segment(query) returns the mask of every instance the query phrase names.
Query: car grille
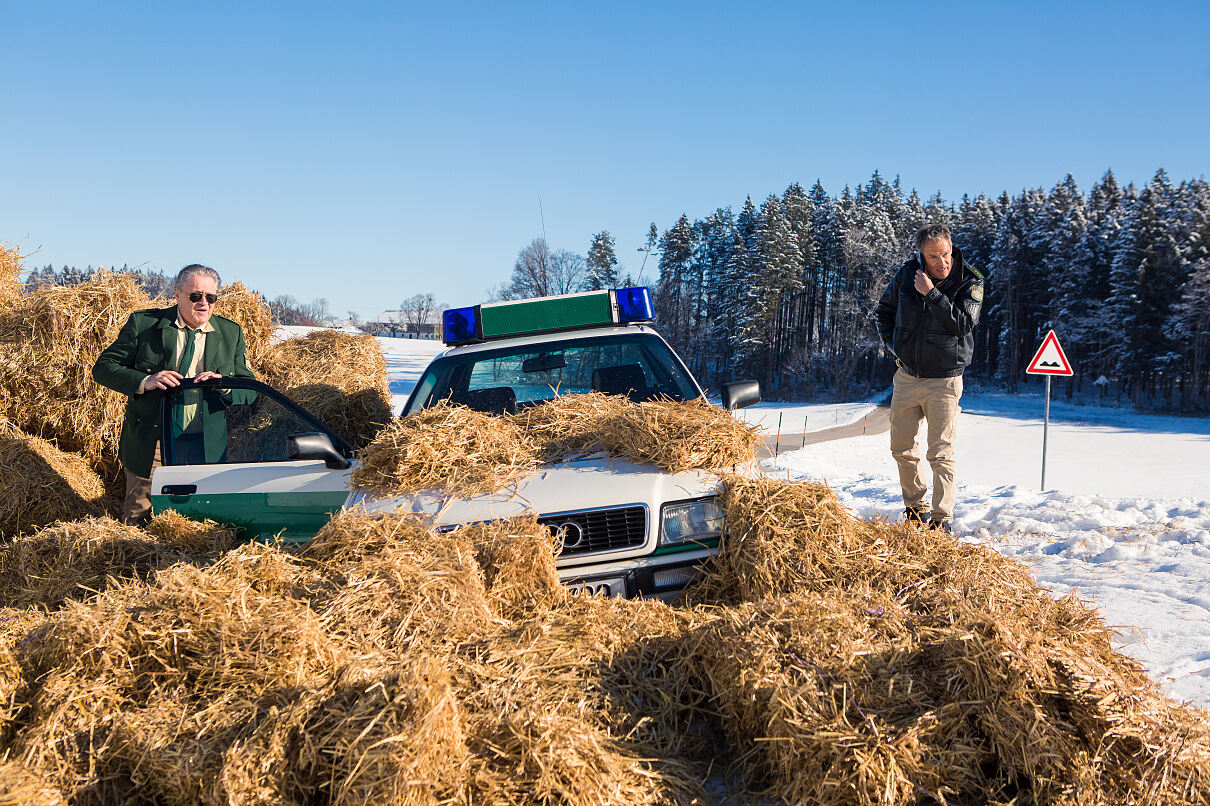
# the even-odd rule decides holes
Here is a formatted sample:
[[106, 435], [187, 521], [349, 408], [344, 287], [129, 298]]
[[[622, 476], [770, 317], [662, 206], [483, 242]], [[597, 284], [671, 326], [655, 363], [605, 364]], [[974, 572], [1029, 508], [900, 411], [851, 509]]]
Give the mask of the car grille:
[[540, 522], [546, 525], [556, 537], [564, 529], [564, 547], [559, 555], [564, 557], [595, 552], [637, 547], [644, 543], [646, 536], [646, 508], [642, 506], [625, 507], [555, 515], [539, 518]]

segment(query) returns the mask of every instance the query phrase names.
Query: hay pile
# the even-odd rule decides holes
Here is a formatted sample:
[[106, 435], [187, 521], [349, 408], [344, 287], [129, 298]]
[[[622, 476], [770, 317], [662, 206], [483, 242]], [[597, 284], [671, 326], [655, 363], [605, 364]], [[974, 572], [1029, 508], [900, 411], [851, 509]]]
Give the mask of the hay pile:
[[[634, 640], [639, 624], [684, 620], [659, 603], [585, 602], [583, 614], [556, 582], [549, 534], [531, 518], [438, 534], [403, 516], [371, 516], [353, 512], [341, 515], [300, 558], [275, 546], [245, 545], [205, 568], [183, 563], [156, 572], [152, 578], [112, 585], [85, 603], [69, 600], [40, 623], [27, 622], [0, 641], [0, 670], [8, 728], [2, 752], [70, 799], [109, 802], [131, 797], [169, 803], [331, 802], [340, 803], [678, 803], [695, 785], [680, 762], [649, 760], [627, 704], [595, 684], [613, 656]], [[515, 573], [489, 581], [475, 559], [510, 553]], [[505, 546], [515, 535], [534, 552]], [[630, 737], [614, 730], [623, 721], [632, 724]]]
[[21, 270], [21, 257], [17, 249], [0, 241], [0, 317], [4, 317], [5, 308], [14, 304], [21, 288], [19, 277]]
[[[730, 759], [739, 774], [730, 795], [761, 792], [779, 802], [861, 803], [1205, 804], [1210, 797], [1210, 724], [1204, 711], [1180, 707], [1162, 697], [1136, 664], [1114, 653], [1098, 616], [1076, 600], [1049, 598], [1015, 563], [942, 535], [853, 519], [821, 486], [731, 478], [724, 496], [732, 526], [726, 550], [693, 592], [697, 606], [571, 597], [558, 582], [551, 533], [530, 517], [437, 532], [409, 516], [342, 512], [297, 556], [278, 546], [246, 545], [215, 560], [205, 539], [188, 545], [194, 559], [109, 583], [98, 594], [33, 610], [0, 609], [0, 752], [34, 784], [74, 802], [111, 802], [133, 797], [164, 803], [709, 803], [699, 786], [718, 759]], [[157, 524], [169, 533], [183, 522]]]
[[752, 462], [760, 438], [757, 429], [739, 422], [729, 413], [702, 400], [683, 402], [664, 400], [635, 403], [624, 397], [592, 393], [560, 396], [507, 417], [487, 415], [459, 405], [440, 404], [403, 419], [386, 428], [361, 454], [362, 462], [352, 475], [352, 483], [383, 495], [439, 490], [450, 495], [473, 495], [495, 492], [516, 483], [543, 462], [555, 462], [597, 451], [636, 462], [654, 464], [672, 472], [727, 469]]
[[27, 769], [21, 763], [10, 761], [0, 761], [0, 806], [63, 806], [66, 802], [61, 793], [44, 781], [41, 777]]
[[205, 562], [216, 558], [234, 544], [234, 536], [230, 529], [209, 521], [202, 523], [186, 519], [172, 510], [155, 516], [145, 529], [128, 526], [108, 518], [98, 517], [57, 524], [30, 535], [17, 537], [0, 548], [0, 606], [56, 608], [68, 599], [86, 599], [116, 580], [144, 577], [182, 561]]
[[288, 395], [356, 448], [364, 447], [392, 419], [385, 359], [376, 339], [368, 334], [354, 335], [332, 330], [318, 330], [301, 337], [286, 339], [270, 347], [261, 361], [265, 382]]
[[67, 521], [97, 516], [104, 513], [106, 491], [105, 486], [83, 457], [61, 451], [48, 441], [25, 434], [0, 418], [0, 537], [12, 537], [56, 521]]
[[728, 544], [691, 596], [695, 601], [731, 602], [695, 639], [696, 663], [718, 708], [717, 723], [740, 752], [750, 781], [763, 783], [790, 802], [911, 803], [925, 795], [939, 802], [1109, 803], [1134, 802], [1206, 803], [1210, 796], [1210, 720], [1204, 712], [1167, 701], [1137, 663], [1112, 650], [1110, 634], [1096, 612], [1072, 597], [1056, 600], [1035, 584], [1023, 567], [987, 548], [960, 543], [944, 534], [858, 520], [845, 513], [827, 487], [759, 479], [730, 479], [724, 497], [728, 520]]
[[264, 297], [260, 294], [247, 288], [243, 283], [239, 281], [223, 285], [219, 291], [219, 300], [214, 309], [214, 313], [229, 319], [240, 325], [244, 333], [247, 363], [258, 376], [265, 370], [266, 355], [271, 348], [276, 326]]
[[453, 496], [468, 496], [490, 493], [515, 483], [530, 473], [537, 466], [537, 452], [516, 423], [508, 418], [489, 415], [461, 406], [442, 403], [392, 423], [361, 451], [359, 463], [350, 475], [352, 484], [382, 495], [417, 493], [433, 490]]
[[93, 382], [90, 371], [98, 354], [112, 342], [132, 311], [155, 305], [130, 277], [101, 270], [79, 286], [41, 288], [34, 292], [17, 294], [0, 316], [0, 415], [31, 435], [53, 440], [60, 449], [81, 454], [104, 479], [118, 478], [117, 445], [126, 398]]
[[732, 469], [736, 466], [753, 462], [760, 437], [757, 429], [740, 422], [728, 411], [712, 405], [703, 399], [682, 402], [658, 400], [635, 404], [624, 398], [619, 398], [623, 405], [617, 414], [601, 424], [601, 442], [610, 455], [624, 457], [638, 463], [651, 463], [675, 473], [693, 469]]

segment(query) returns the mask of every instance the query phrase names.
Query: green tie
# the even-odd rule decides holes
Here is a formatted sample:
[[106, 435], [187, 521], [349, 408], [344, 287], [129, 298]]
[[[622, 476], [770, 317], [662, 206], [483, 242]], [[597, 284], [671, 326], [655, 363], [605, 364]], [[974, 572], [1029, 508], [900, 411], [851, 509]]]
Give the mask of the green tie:
[[[177, 371], [183, 376], [187, 375], [195, 353], [196, 337], [201, 329], [194, 330], [186, 328], [186, 342]], [[179, 436], [184, 430], [185, 425], [184, 418], [186, 401], [193, 404], [198, 396], [196, 390], [182, 393], [174, 410], [174, 436]]]

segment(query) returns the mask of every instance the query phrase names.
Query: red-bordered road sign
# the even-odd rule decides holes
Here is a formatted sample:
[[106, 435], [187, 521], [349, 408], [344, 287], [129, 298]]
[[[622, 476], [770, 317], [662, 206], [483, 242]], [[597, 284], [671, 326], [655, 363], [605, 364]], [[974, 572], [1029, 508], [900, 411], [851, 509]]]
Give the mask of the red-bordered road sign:
[[1074, 373], [1054, 331], [1050, 329], [1026, 370], [1030, 374], [1066, 376], [1072, 376]]

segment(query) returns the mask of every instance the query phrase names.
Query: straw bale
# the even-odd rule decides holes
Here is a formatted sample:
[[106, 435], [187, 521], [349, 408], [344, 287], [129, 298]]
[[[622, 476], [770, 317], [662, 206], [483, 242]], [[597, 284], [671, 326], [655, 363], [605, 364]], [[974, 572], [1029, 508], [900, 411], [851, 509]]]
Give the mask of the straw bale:
[[[229, 803], [222, 786], [221, 775], [225, 762], [225, 751], [271, 706], [236, 696], [221, 696], [209, 703], [198, 703], [190, 698], [167, 693], [140, 704], [123, 704], [115, 715], [105, 746], [90, 760], [101, 769], [98, 774], [129, 782], [144, 802], [220, 805]], [[289, 696], [266, 692], [268, 702], [283, 701]]]
[[305, 383], [300, 385], [274, 386], [311, 413], [326, 426], [354, 447], [360, 449], [370, 443], [393, 418], [388, 394], [380, 389], [367, 387], [347, 392], [327, 383]]
[[382, 495], [402, 494], [435, 491], [452, 496], [470, 496], [495, 492], [517, 482], [533, 471], [538, 464], [535, 449], [513, 420], [481, 413], [460, 405], [443, 403], [394, 422], [383, 430], [360, 454], [361, 460], [352, 473], [352, 484]]
[[559, 546], [549, 527], [538, 522], [536, 515], [504, 519], [461, 527], [456, 533], [468, 540], [475, 549], [478, 564], [483, 572], [489, 604], [498, 615], [510, 619], [527, 618], [564, 602], [569, 593], [560, 580], [555, 561]]
[[325, 685], [332, 671], [352, 660], [351, 648], [326, 633], [307, 601], [317, 587], [314, 572], [275, 547], [249, 543], [204, 569], [181, 563], [157, 574], [153, 584], [134, 581], [111, 587], [86, 603], [68, 602], [51, 616], [50, 629], [20, 648], [25, 678], [42, 682], [27, 695], [28, 725], [13, 744], [28, 762], [68, 792], [104, 780], [127, 781], [174, 802], [221, 801], [207, 782], [217, 779], [223, 765], [223, 751], [242, 734], [261, 711], [287, 704], [298, 691]]
[[676, 687], [662, 674], [667, 655], [650, 649], [655, 643], [673, 647], [685, 621], [664, 603], [597, 599], [572, 599], [458, 657], [457, 687], [463, 694], [471, 762], [469, 801], [477, 803], [685, 803], [700, 795], [696, 782], [701, 776], [677, 757], [675, 748], [686, 743], [681, 738], [657, 737], [660, 719], [642, 706], [677, 699]]
[[348, 648], [326, 633], [308, 601], [315, 589], [314, 572], [276, 547], [253, 543], [236, 548], [205, 569], [182, 563], [157, 573], [153, 584], [134, 581], [111, 587], [86, 603], [68, 602], [52, 615], [52, 627], [34, 648], [36, 665], [66, 675], [113, 680], [124, 696], [142, 703], [165, 692], [183, 691], [192, 701], [208, 703], [226, 696], [254, 697], [269, 688], [310, 686], [325, 679], [326, 671], [348, 660]]
[[209, 519], [199, 521], [184, 516], [174, 510], [169, 509], [157, 513], [142, 529], [161, 540], [164, 545], [191, 557], [208, 556], [224, 552], [235, 543], [235, 533], [232, 528]]
[[[723, 610], [697, 634], [691, 663], [697, 664], [718, 709], [718, 727], [727, 734], [751, 780], [787, 802], [870, 803], [917, 803], [923, 793], [939, 802], [1002, 802], [1026, 795], [1034, 802], [1140, 802], [1205, 803], [1210, 775], [1205, 716], [1169, 703], [1163, 708], [1151, 682], [1128, 663], [1115, 670], [1080, 657], [1079, 647], [1038, 631], [1038, 625], [1008, 625], [971, 616], [957, 621], [917, 614], [888, 597], [837, 594], [788, 595]], [[1089, 675], [1082, 683], [1059, 671], [1073, 661]]]
[[469, 787], [470, 802], [486, 804], [663, 804], [690, 801], [668, 786], [664, 776], [654, 773], [648, 759], [639, 757], [592, 723], [587, 703], [570, 690], [563, 699], [518, 703], [505, 713], [475, 721], [472, 728], [472, 757]]
[[11, 537], [57, 521], [71, 520], [102, 515], [105, 508], [106, 489], [101, 480], [83, 457], [62, 451], [46, 440], [26, 434], [0, 419], [0, 537]]
[[60, 791], [41, 776], [17, 760], [0, 760], [0, 806], [61, 806], [67, 802]]
[[752, 777], [770, 780], [779, 798], [857, 803], [914, 802], [923, 790], [946, 799], [1008, 801], [1019, 791], [1029, 791], [1045, 803], [1075, 798], [1082, 791], [1111, 793], [1111, 798], [1140, 801], [1153, 785], [1174, 804], [1206, 798], [1210, 765], [1207, 715], [1166, 701], [1136, 662], [1114, 652], [1108, 631], [1095, 611], [1072, 597], [1057, 599], [1036, 585], [1022, 566], [983, 547], [965, 544], [943, 534], [857, 519], [840, 506], [826, 486], [734, 477], [724, 487], [728, 529], [723, 550], [688, 600], [730, 602], [688, 658], [700, 657], [701, 671], [722, 711], [719, 724], [740, 747]]
[[680, 472], [693, 469], [730, 469], [753, 462], [760, 437], [757, 429], [739, 421], [728, 411], [712, 405], [703, 399], [682, 402], [663, 399], [628, 405], [622, 415], [606, 418], [600, 425], [602, 441], [612, 455], [623, 456], [636, 462], [655, 464], [671, 472]]
[[264, 297], [258, 292], [249, 289], [241, 282], [237, 281], [223, 286], [219, 291], [219, 300], [214, 309], [214, 313], [236, 322], [243, 330], [248, 366], [258, 375], [264, 371], [266, 353], [270, 350], [276, 326]]
[[6, 243], [0, 241], [0, 319], [4, 316], [7, 309], [15, 305], [22, 290], [22, 285], [19, 278], [22, 268], [21, 263], [22, 257], [17, 249]]
[[144, 577], [182, 561], [201, 562], [214, 559], [231, 545], [234, 536], [230, 530], [210, 521], [203, 523], [188, 521], [174, 511], [158, 515], [149, 525], [146, 531], [102, 517], [58, 524], [19, 538], [0, 548], [0, 605], [55, 608], [68, 598], [81, 599], [91, 596], [118, 580]]
[[125, 397], [93, 382], [90, 371], [98, 354], [112, 342], [131, 312], [155, 305], [129, 276], [102, 270], [77, 286], [51, 286], [18, 296], [16, 305], [0, 318], [0, 414], [29, 434], [54, 440], [62, 450], [81, 453], [104, 478], [116, 478], [120, 470], [116, 460], [118, 438], [124, 413]]
[[327, 561], [341, 583], [333, 596], [322, 604], [323, 621], [334, 634], [347, 635], [359, 646], [389, 653], [406, 653], [420, 650], [431, 651], [493, 631], [498, 621], [487, 602], [483, 574], [475, 559], [475, 550], [465, 535], [454, 532], [438, 532], [423, 527], [411, 516], [395, 514], [368, 514], [354, 509], [336, 514], [304, 550], [303, 558]]
[[722, 552], [708, 564], [689, 596], [690, 602], [745, 602], [785, 593], [842, 589], [878, 592], [926, 607], [968, 600], [988, 609], [996, 603], [1010, 609], [1022, 605], [1060, 611], [1080, 623], [1086, 609], [1053, 599], [1038, 588], [1023, 565], [983, 546], [965, 543], [938, 530], [924, 530], [859, 519], [841, 505], [827, 485], [733, 475], [726, 478], [721, 495], [728, 525]]
[[18, 722], [24, 727], [8, 746], [7, 752], [65, 794], [70, 802], [78, 802], [77, 793], [89, 792], [92, 802], [121, 802], [122, 797], [115, 797], [114, 782], [105, 773], [113, 722], [120, 716], [124, 700], [111, 681], [56, 674], [52, 674], [38, 681]]
[[673, 472], [695, 469], [728, 469], [753, 462], [759, 436], [755, 429], [739, 422], [728, 412], [701, 401], [680, 402], [668, 400], [634, 403], [623, 397], [592, 393], [560, 396], [507, 417], [496, 417], [444, 402], [388, 426], [362, 453], [362, 463], [353, 471], [353, 483], [383, 495], [439, 491], [451, 496], [467, 496], [495, 492], [520, 480], [542, 462], [554, 462], [599, 450], [640, 463], [652, 463]]
[[413, 657], [400, 671], [380, 679], [339, 686], [300, 721], [297, 757], [292, 761], [295, 792], [333, 804], [429, 804], [452, 801], [461, 791], [468, 761], [462, 711], [445, 661], [431, 657]]
[[613, 456], [626, 458], [637, 463], [652, 463], [673, 472], [695, 469], [723, 469], [753, 462], [759, 437], [758, 430], [739, 421], [729, 412], [701, 400], [683, 402], [666, 399], [636, 403], [625, 397], [592, 392], [585, 394], [562, 395], [511, 415], [538, 448], [543, 461], [552, 462], [602, 449]]
[[286, 339], [269, 347], [262, 361], [264, 380], [297, 402], [355, 447], [364, 447], [391, 419], [391, 408], [384, 355], [376, 339], [368, 334], [355, 335], [333, 330], [316, 330], [304, 336]]
[[512, 416], [523, 432], [528, 435], [538, 447], [543, 462], [556, 462], [604, 449], [602, 434], [602, 423], [619, 417], [635, 406], [628, 398], [595, 392], [560, 395], [534, 406], [525, 407]]
[[5, 746], [11, 728], [22, 712], [29, 684], [20, 657], [20, 651], [22, 647], [48, 629], [47, 615], [38, 609], [2, 607], [0, 611], [0, 748]]

